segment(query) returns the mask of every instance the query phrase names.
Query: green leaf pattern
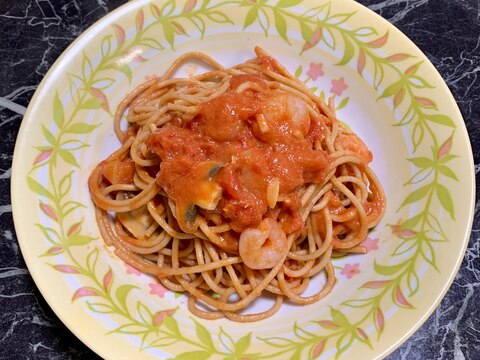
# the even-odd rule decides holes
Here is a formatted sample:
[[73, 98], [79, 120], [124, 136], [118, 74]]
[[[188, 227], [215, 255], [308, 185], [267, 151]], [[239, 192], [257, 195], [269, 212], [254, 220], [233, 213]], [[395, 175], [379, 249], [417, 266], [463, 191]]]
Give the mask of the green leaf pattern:
[[[421, 284], [417, 269], [423, 260], [436, 269], [435, 243], [448, 240], [433, 210], [435, 202], [441, 206], [451, 219], [455, 219], [455, 208], [447, 182], [459, 180], [449, 165], [457, 157], [451, 153], [455, 123], [451, 118], [438, 112], [438, 105], [423, 92], [433, 86], [417, 72], [424, 65], [408, 53], [386, 54], [378, 51], [389, 41], [389, 34], [379, 34], [374, 27], [351, 28], [345, 25], [355, 12], [333, 13], [329, 1], [300, 13], [291, 9], [303, 0], [284, 0], [178, 1], [154, 2], [136, 13], [133, 36], [116, 23], [100, 42], [101, 59], [96, 64], [84, 53], [80, 74], [67, 74], [72, 108], [65, 105], [65, 94], [56, 91], [50, 108], [54, 126], [40, 126], [45, 142], [35, 148], [39, 152], [26, 179], [28, 187], [38, 198], [40, 208], [49, 221], [36, 225], [42, 236], [51, 246], [43, 256], [51, 259], [62, 253], [63, 264], [51, 268], [81, 278], [86, 285], [72, 293], [72, 301], [84, 301], [90, 312], [115, 315], [119, 325], [110, 332], [140, 336], [142, 349], [164, 348], [177, 343], [186, 344], [185, 352], [177, 355], [175, 359], [207, 359], [214, 357], [229, 359], [258, 359], [285, 356], [291, 359], [315, 358], [321, 355], [326, 347], [334, 347], [336, 359], [343, 357], [356, 341], [372, 349], [374, 342], [363, 329], [372, 328], [378, 339], [387, 326], [382, 309], [390, 300], [400, 308], [411, 310]], [[138, 286], [117, 284], [111, 269], [106, 269], [98, 263], [99, 249], [93, 246], [86, 259], [78, 259], [73, 247], [86, 246], [97, 240], [83, 232], [82, 221], [74, 223], [71, 216], [86, 205], [67, 198], [72, 186], [72, 175], [80, 169], [76, 156], [79, 149], [89, 146], [80, 139], [91, 133], [100, 125], [83, 122], [85, 112], [94, 109], [111, 113], [107, 95], [115, 80], [107, 76], [107, 71], [113, 69], [132, 82], [132, 70], [128, 64], [117, 60], [130, 53], [137, 61], [149, 60], [135, 54], [137, 49], [160, 51], [174, 47], [178, 39], [197, 31], [204, 37], [208, 22], [234, 24], [225, 8], [242, 7], [245, 15], [242, 25], [245, 30], [257, 23], [269, 37], [276, 32], [288, 45], [292, 45], [289, 34], [298, 31], [305, 44], [298, 52], [302, 53], [314, 47], [343, 51], [337, 66], [353, 66], [362, 77], [366, 68], [374, 75], [370, 85], [378, 92], [378, 101], [390, 101], [395, 111], [402, 110], [403, 117], [395, 126], [408, 127], [414, 154], [421, 145], [432, 148], [430, 157], [420, 156], [407, 159], [417, 171], [405, 185], [411, 191], [399, 208], [415, 205], [419, 210], [408, 218], [390, 226], [399, 243], [393, 256], [398, 256], [398, 262], [385, 265], [374, 262], [374, 270], [380, 279], [363, 285], [372, 291], [362, 297], [346, 301], [339, 307], [330, 309], [330, 318], [316, 321], [317, 330], [311, 332], [311, 324], [294, 323], [292, 328], [293, 338], [253, 338], [251, 331], [236, 340], [223, 329], [216, 335], [195, 319], [191, 319], [197, 338], [188, 337], [181, 331], [175, 317], [176, 309], [160, 309], [155, 312], [140, 301], [133, 303], [131, 294], [138, 290]], [[438, 139], [433, 131], [436, 126], [450, 128], [452, 132], [448, 139]], [[55, 170], [62, 161], [73, 166], [73, 171], [59, 177]], [[270, 352], [255, 353], [251, 350], [254, 340], [270, 347]], [[360, 318], [351, 319], [344, 314], [348, 308], [359, 308]], [[47, 170], [48, 180], [41, 183], [33, 178], [39, 170]], [[384, 82], [386, 72], [395, 74], [397, 80], [391, 83]], [[347, 106], [348, 97], [337, 102], [337, 109]], [[304, 78], [301, 64], [294, 73], [297, 78]]]

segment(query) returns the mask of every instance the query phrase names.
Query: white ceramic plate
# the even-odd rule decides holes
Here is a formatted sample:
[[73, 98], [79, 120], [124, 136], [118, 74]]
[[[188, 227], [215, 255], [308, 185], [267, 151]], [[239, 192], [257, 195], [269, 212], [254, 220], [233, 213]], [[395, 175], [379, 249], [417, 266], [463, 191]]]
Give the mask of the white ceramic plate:
[[[252, 359], [274, 358], [371, 359], [383, 357], [405, 340], [429, 316], [452, 282], [464, 254], [472, 222], [474, 191], [473, 165], [470, 145], [462, 117], [446, 85], [429, 61], [410, 41], [389, 23], [352, 0], [320, 1], [309, 0], [157, 1], [133, 1], [108, 15], [79, 37], [55, 63], [37, 90], [22, 123], [15, 150], [12, 180], [12, 203], [17, 234], [26, 263], [44, 297], [65, 324], [92, 349], [105, 358]], [[253, 324], [239, 324], [224, 320], [207, 321], [195, 318], [186, 308], [186, 297], [166, 291], [153, 279], [126, 266], [104, 245], [95, 222], [86, 180], [95, 165], [118, 146], [113, 133], [111, 116], [122, 97], [148, 77], [162, 73], [177, 56], [191, 50], [203, 51], [228, 67], [254, 56], [253, 46], [260, 45], [323, 97], [334, 95], [339, 117], [358, 133], [374, 153], [373, 167], [384, 185], [389, 200], [385, 218], [367, 240], [368, 254], [335, 260], [338, 281], [332, 293], [319, 303], [301, 307], [287, 304], [272, 318]], [[199, 69], [185, 66], [186, 74]]]

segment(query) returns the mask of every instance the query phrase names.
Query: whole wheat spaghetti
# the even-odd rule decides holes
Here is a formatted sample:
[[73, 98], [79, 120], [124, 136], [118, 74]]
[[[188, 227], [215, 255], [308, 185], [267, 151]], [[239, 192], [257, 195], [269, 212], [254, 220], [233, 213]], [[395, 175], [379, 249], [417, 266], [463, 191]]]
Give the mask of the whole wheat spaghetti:
[[[326, 296], [336, 281], [331, 257], [352, 253], [365, 253], [361, 244], [370, 229], [379, 223], [385, 208], [385, 196], [380, 183], [369, 166], [373, 156], [361, 140], [337, 120], [332, 102], [326, 104], [260, 48], [255, 48], [256, 58], [227, 69], [203, 53], [189, 53], [178, 58], [162, 77], [150, 80], [139, 86], [121, 102], [115, 115], [114, 130], [123, 145], [94, 169], [88, 181], [100, 231], [106, 243], [115, 247], [115, 253], [126, 262], [142, 272], [155, 275], [167, 289], [189, 293], [188, 308], [197, 316], [209, 319], [225, 317], [235, 321], [256, 321], [274, 315], [286, 299], [298, 304], [311, 304]], [[211, 71], [189, 78], [175, 78], [174, 74], [181, 64], [192, 59], [200, 60], [212, 67]], [[250, 305], [261, 296], [267, 294], [274, 298], [269, 308], [252, 313]], [[307, 296], [302, 295], [312, 282], [317, 282], [318, 293]], [[123, 131], [121, 124], [125, 117], [129, 127]]]

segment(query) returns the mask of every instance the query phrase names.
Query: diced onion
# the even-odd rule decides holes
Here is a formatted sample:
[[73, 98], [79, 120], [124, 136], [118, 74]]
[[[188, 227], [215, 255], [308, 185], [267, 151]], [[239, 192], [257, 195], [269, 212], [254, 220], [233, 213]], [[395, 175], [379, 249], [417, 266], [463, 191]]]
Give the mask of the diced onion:
[[279, 194], [280, 182], [278, 178], [273, 178], [269, 183], [267, 189], [267, 201], [268, 205], [270, 208], [274, 208], [278, 200]]

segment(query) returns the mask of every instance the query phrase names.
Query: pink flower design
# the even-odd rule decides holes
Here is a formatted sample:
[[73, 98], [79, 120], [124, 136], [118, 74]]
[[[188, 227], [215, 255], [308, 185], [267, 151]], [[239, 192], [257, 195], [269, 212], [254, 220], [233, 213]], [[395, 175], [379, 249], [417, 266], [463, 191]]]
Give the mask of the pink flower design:
[[40, 205], [39, 203], [40, 208], [46, 215], [52, 219], [57, 222], [58, 221], [58, 217], [54, 209], [49, 205], [40, 201]]
[[377, 238], [374, 239], [370, 237], [367, 237], [362, 243], [361, 245], [365, 247], [367, 250], [367, 252], [372, 252], [370, 251], [378, 250], [378, 243], [379, 239]]
[[389, 225], [392, 229], [392, 233], [400, 237], [404, 237], [408, 238], [412, 237], [416, 235], [416, 231], [409, 229], [403, 229], [402, 226], [402, 222], [404, 222], [400, 219], [401, 220], [398, 220], [397, 224], [393, 225]]
[[341, 274], [346, 276], [348, 278], [346, 279], [350, 279], [355, 275], [361, 273], [360, 269], [359, 268], [359, 263], [351, 264], [349, 264], [347, 263], [341, 272]]
[[48, 159], [52, 154], [54, 149], [50, 148], [49, 149], [42, 151], [35, 159], [33, 163], [33, 165], [36, 165]]
[[330, 90], [332, 93], [338, 96], [341, 96], [344, 90], [346, 90], [348, 87], [346, 83], [345, 82], [344, 77], [341, 77], [341, 78], [337, 80], [335, 79], [331, 81], [332, 86]]
[[128, 274], [132, 274], [138, 276], [142, 275], [141, 274], [141, 272], [130, 265], [126, 263], [124, 263], [127, 273]]
[[163, 298], [165, 294], [168, 290], [160, 283], [149, 283], [150, 290], [150, 294], [159, 296], [159, 297]]
[[314, 81], [316, 81], [318, 77], [323, 76], [324, 74], [323, 68], [323, 64], [321, 63], [310, 63], [310, 65], [309, 69], [306, 74], [311, 77]]

